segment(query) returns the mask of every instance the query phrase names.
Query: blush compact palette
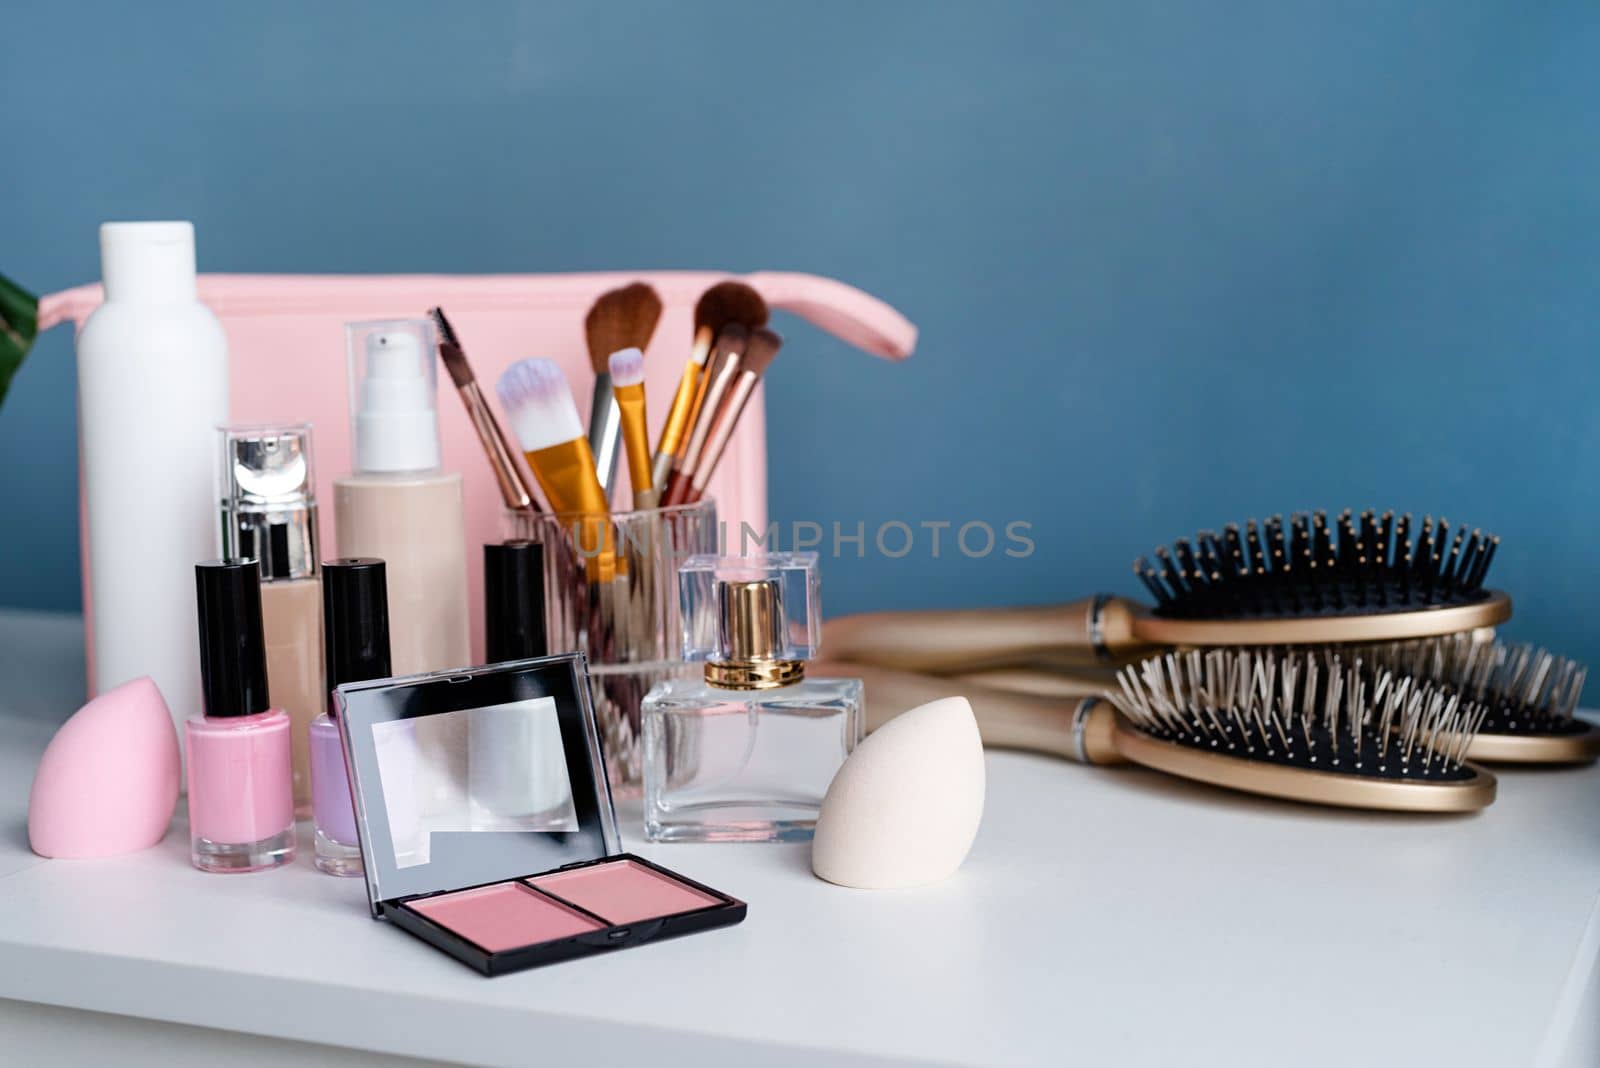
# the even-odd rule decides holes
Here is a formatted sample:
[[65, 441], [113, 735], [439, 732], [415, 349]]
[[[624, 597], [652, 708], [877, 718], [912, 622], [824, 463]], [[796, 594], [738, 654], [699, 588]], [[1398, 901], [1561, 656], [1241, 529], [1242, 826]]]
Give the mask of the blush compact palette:
[[622, 854], [581, 655], [570, 654], [467, 670], [349, 684], [336, 690], [335, 701], [347, 758], [372, 915], [416, 936], [489, 976], [739, 923], [746, 915], [745, 903], [631, 854]]

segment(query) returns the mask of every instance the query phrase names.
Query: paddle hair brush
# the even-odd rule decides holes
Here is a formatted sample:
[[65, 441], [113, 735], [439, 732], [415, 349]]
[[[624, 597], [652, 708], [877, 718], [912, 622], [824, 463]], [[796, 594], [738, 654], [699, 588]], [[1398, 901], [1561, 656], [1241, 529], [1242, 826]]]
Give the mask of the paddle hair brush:
[[1113, 695], [1062, 699], [989, 690], [969, 683], [872, 666], [833, 665], [865, 679], [869, 730], [887, 721], [886, 709], [898, 710], [944, 696], [967, 696], [987, 746], [1044, 752], [1089, 764], [1135, 763], [1183, 778], [1250, 793], [1315, 804], [1396, 811], [1460, 812], [1477, 810], [1494, 801], [1495, 777], [1465, 761], [1465, 753], [1487, 710], [1440, 687], [1328, 651], [1215, 649], [1167, 654], [1124, 668]]
[[1324, 511], [1226, 527], [1221, 535], [1208, 531], [1135, 561], [1135, 570], [1156, 599], [1153, 607], [1105, 594], [1063, 606], [935, 612], [874, 613], [836, 618], [825, 625], [825, 642], [833, 658], [946, 675], [1046, 659], [1101, 662], [1165, 646], [1247, 646], [1333, 644], [1403, 640], [1464, 632], [1501, 623], [1511, 615], [1510, 597], [1483, 585], [1499, 539], [1467, 528], [1430, 520], [1413, 526], [1410, 515], [1343, 512], [1331, 530]]
[[1468, 634], [1435, 639], [1383, 645], [1366, 652], [1373, 662], [1394, 671], [1427, 678], [1460, 693], [1464, 699], [1483, 705], [1488, 712], [1468, 751], [1467, 759], [1492, 763], [1583, 764], [1600, 759], [1600, 726], [1575, 716], [1586, 678], [1586, 666], [1531, 645], [1478, 640]]

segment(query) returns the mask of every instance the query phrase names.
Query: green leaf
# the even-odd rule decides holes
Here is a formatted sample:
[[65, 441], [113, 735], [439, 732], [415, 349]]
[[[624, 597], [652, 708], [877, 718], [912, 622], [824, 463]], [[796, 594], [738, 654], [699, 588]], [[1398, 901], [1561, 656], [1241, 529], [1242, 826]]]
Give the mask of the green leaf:
[[3, 404], [12, 379], [32, 346], [37, 333], [38, 319], [38, 299], [0, 274], [0, 404]]

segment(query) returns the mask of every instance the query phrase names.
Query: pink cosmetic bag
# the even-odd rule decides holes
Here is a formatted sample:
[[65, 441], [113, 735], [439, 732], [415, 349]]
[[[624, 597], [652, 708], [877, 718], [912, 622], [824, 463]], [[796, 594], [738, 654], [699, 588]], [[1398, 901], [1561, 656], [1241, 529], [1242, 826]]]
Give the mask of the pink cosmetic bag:
[[[232, 420], [238, 423], [309, 421], [313, 423], [323, 556], [333, 556], [332, 480], [351, 469], [344, 323], [361, 320], [424, 317], [431, 306], [441, 305], [456, 328], [483, 391], [494, 405], [494, 383], [510, 363], [533, 355], [555, 359], [565, 371], [581, 413], [588, 413], [593, 380], [582, 324], [593, 299], [610, 289], [641, 279], [656, 288], [665, 308], [645, 360], [652, 441], [658, 434], [691, 345], [694, 304], [708, 286], [732, 277], [757, 289], [773, 310], [789, 312], [873, 355], [898, 360], [910, 355], [916, 340], [915, 326], [888, 304], [843, 282], [806, 274], [762, 271], [744, 276], [687, 271], [545, 275], [430, 276], [201, 275], [198, 295], [221, 319], [230, 345]], [[441, 367], [439, 409], [445, 468], [464, 475], [475, 656], [482, 656], [481, 544], [504, 539], [504, 505], [482, 450], [448, 376]], [[759, 391], [747, 409], [710, 486], [722, 519], [734, 531], [742, 521], [761, 529], [766, 523], [765, 412]], [[40, 301], [40, 329], [71, 319], [79, 328], [103, 299], [99, 284], [51, 294]], [[774, 326], [786, 335], [785, 362], [806, 360], [807, 338], [775, 316]], [[84, 612], [91, 605], [84, 568]]]

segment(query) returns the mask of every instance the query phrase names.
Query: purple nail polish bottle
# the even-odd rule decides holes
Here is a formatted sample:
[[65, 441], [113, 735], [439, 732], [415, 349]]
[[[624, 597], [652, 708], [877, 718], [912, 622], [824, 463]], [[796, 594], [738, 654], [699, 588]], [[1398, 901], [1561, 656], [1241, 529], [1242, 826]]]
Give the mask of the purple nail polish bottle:
[[337, 876], [360, 876], [363, 872], [355, 818], [339, 725], [332, 715], [331, 691], [341, 684], [389, 677], [391, 673], [385, 562], [370, 557], [335, 560], [324, 564], [323, 576], [326, 688], [330, 696], [329, 711], [310, 723], [310, 761], [315, 829], [315, 865], [320, 871]]

